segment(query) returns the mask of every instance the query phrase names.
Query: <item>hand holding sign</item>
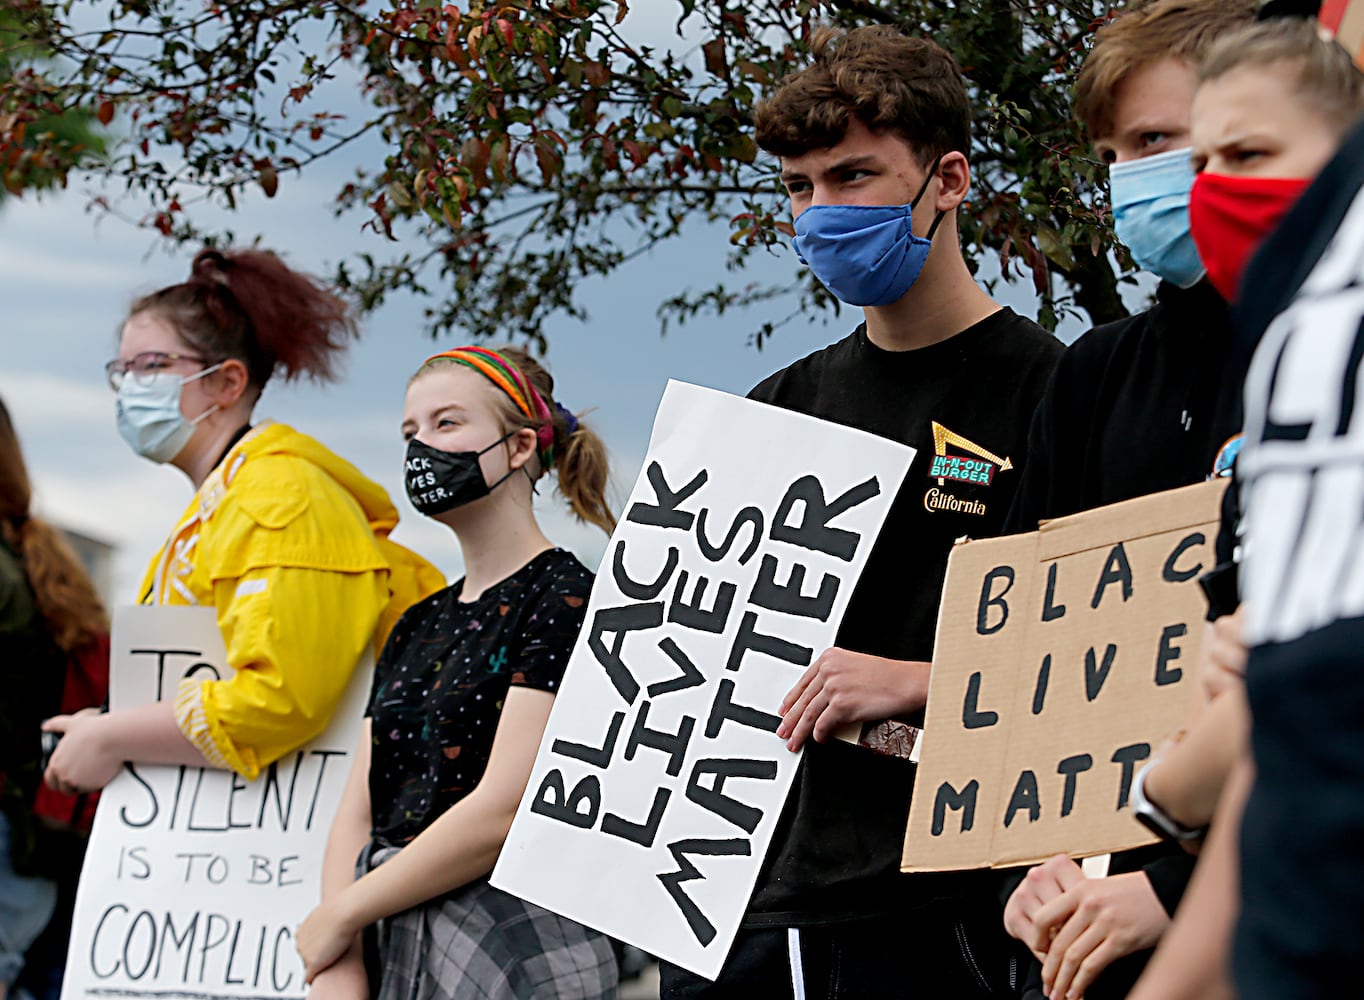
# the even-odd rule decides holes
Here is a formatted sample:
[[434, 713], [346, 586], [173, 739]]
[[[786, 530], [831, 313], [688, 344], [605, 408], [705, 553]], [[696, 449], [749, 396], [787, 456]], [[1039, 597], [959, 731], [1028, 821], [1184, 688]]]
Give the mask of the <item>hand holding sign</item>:
[[832, 737], [846, 724], [879, 720], [905, 715], [923, 708], [927, 696], [930, 664], [926, 662], [901, 661], [835, 648], [828, 649], [810, 666], [783, 700], [778, 711], [784, 718], [776, 734], [787, 741], [788, 750], [798, 751], [809, 736], [821, 743]]
[[45, 721], [42, 726], [42, 732], [56, 734], [61, 737], [50, 757], [43, 778], [52, 789], [66, 794], [78, 794], [102, 789], [121, 769], [123, 762], [107, 752], [100, 737], [103, 714], [99, 709], [89, 708], [71, 715], [59, 715]]

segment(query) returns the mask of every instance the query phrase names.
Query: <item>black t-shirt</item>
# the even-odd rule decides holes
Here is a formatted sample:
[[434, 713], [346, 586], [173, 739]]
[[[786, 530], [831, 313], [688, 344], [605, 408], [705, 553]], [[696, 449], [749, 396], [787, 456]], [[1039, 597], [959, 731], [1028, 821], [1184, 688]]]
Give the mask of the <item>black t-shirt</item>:
[[1232, 337], [1226, 306], [1214, 290], [1202, 284], [1186, 291], [1162, 282], [1157, 291], [1157, 302], [1143, 313], [1090, 330], [1067, 349], [1038, 408], [1029, 434], [1029, 459], [1004, 530], [1009, 534], [1036, 530], [1040, 521], [1203, 481], [1210, 474], [1220, 450], [1239, 430], [1239, 383], [1226, 379]]
[[[1024, 463], [1028, 422], [1062, 348], [1053, 336], [1006, 308], [946, 340], [917, 350], [890, 352], [873, 345], [861, 326], [852, 335], [777, 372], [749, 393], [752, 398], [912, 445], [918, 451], [853, 593], [837, 637], [839, 648], [902, 660], [930, 660], [947, 557], [956, 538], [998, 535]], [[748, 926], [815, 924], [900, 911], [926, 901], [933, 876], [902, 876], [899, 867], [914, 772], [912, 763], [838, 741], [809, 742], [745, 919]]]
[[369, 781], [374, 839], [381, 846], [400, 846], [410, 841], [477, 786], [486, 768], [504, 700], [512, 684], [553, 692], [558, 688], [584, 616], [593, 576], [572, 554], [554, 548], [540, 554], [510, 576], [487, 589], [473, 602], [460, 602], [462, 580], [411, 607], [394, 628], [377, 663], [368, 711], [373, 729]]
[[1251, 261], [1236, 312], [1239, 344], [1258, 344], [1245, 383], [1246, 440], [1238, 462], [1244, 529], [1240, 576], [1247, 639], [1252, 645], [1247, 672], [1256, 778], [1241, 828], [1241, 907], [1233, 963], [1238, 994], [1245, 999], [1357, 996], [1364, 992], [1364, 650], [1364, 417], [1360, 382], [1364, 343], [1364, 128], [1360, 126]]

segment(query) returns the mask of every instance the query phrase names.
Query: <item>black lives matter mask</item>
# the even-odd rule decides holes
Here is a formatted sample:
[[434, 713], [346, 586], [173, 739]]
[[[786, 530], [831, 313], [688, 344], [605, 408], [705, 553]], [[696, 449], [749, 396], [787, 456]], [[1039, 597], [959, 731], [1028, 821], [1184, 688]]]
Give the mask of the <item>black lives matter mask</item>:
[[503, 436], [481, 451], [446, 452], [432, 447], [414, 438], [409, 439], [405, 464], [405, 480], [408, 497], [416, 510], [426, 516], [434, 516], [482, 498], [511, 476], [515, 470], [510, 470], [495, 483], [487, 484], [479, 462], [480, 456], [513, 436], [514, 431]]

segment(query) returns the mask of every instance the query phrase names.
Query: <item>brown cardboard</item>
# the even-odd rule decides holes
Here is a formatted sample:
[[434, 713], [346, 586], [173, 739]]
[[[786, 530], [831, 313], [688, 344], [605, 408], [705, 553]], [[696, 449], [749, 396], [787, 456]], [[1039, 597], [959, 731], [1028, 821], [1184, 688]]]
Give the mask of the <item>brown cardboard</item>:
[[[961, 543], [951, 553], [940, 612], [922, 750], [902, 862], [904, 872], [1009, 866], [1040, 861], [1058, 852], [1080, 857], [1141, 846], [1154, 840], [1125, 807], [1131, 776], [1153, 749], [1181, 725], [1197, 688], [1194, 672], [1206, 606], [1196, 577], [1212, 565], [1223, 482], [1182, 488], [1048, 522], [1029, 535]], [[975, 814], [965, 826], [973, 793]]]

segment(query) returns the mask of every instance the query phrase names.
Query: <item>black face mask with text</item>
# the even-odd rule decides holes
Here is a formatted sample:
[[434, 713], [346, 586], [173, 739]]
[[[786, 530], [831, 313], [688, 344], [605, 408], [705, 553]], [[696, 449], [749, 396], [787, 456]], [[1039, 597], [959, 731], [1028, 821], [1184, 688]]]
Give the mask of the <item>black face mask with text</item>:
[[513, 430], [481, 451], [446, 452], [432, 447], [414, 438], [409, 439], [405, 463], [405, 481], [408, 497], [416, 510], [427, 517], [435, 516], [484, 497], [513, 474], [512, 468], [495, 483], [487, 484], [479, 462], [480, 456], [513, 436]]

